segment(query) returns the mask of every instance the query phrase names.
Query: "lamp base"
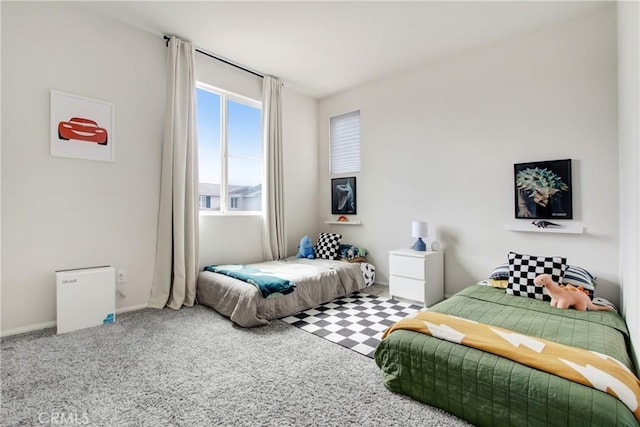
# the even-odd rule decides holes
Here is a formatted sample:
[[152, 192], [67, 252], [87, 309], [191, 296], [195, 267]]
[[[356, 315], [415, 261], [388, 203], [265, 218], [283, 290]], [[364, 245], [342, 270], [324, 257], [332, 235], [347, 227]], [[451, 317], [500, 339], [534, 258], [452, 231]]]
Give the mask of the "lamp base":
[[426, 251], [426, 245], [424, 241], [423, 241], [421, 237], [419, 237], [417, 241], [414, 244], [412, 248], [416, 251]]

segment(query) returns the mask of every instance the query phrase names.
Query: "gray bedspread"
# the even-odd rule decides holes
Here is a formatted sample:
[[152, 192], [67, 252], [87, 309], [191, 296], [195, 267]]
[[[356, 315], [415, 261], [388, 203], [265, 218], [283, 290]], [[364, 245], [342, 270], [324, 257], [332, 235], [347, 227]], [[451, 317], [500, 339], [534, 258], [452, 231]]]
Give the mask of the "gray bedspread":
[[221, 274], [205, 271], [199, 273], [197, 287], [197, 302], [209, 306], [229, 318], [238, 325], [245, 327], [259, 326], [268, 323], [268, 320], [284, 317], [329, 301], [335, 298], [349, 294], [365, 287], [363, 275], [359, 264], [320, 259], [303, 259], [289, 258], [285, 260], [251, 264], [284, 279], [292, 280], [297, 288], [290, 294], [265, 299], [255, 286]]

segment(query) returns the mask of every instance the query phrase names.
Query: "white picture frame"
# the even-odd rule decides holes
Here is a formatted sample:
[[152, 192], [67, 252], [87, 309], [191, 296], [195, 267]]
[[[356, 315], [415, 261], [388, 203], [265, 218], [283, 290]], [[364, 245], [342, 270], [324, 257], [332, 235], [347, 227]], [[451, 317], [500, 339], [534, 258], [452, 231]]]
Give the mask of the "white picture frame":
[[51, 90], [51, 127], [50, 152], [52, 156], [111, 162], [115, 161], [115, 119], [114, 104], [107, 102]]

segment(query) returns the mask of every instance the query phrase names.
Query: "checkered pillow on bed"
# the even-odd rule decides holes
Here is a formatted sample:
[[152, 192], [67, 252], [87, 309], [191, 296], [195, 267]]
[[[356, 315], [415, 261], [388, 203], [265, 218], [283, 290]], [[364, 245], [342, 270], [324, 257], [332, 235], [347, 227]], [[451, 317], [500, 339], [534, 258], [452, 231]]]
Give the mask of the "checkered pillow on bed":
[[338, 258], [341, 234], [333, 233], [319, 233], [318, 240], [317, 244], [315, 248], [315, 254], [316, 258], [321, 258], [326, 259], [333, 260]]
[[556, 283], [561, 283], [566, 269], [566, 258], [557, 256], [555, 257], [544, 257], [521, 254], [510, 252], [508, 255], [509, 267], [509, 275], [506, 293], [511, 295], [528, 297], [551, 302], [551, 298], [544, 292], [544, 288], [535, 286], [534, 281], [535, 277], [541, 274], [550, 274]]

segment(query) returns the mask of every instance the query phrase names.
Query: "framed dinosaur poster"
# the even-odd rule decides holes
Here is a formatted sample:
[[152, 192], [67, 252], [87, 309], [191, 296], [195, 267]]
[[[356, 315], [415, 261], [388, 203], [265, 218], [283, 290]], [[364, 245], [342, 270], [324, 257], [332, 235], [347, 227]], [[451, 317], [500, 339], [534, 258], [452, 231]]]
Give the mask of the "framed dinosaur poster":
[[540, 161], [514, 164], [514, 190], [515, 218], [526, 219], [573, 219], [571, 171], [571, 159], [562, 159], [564, 160]]

